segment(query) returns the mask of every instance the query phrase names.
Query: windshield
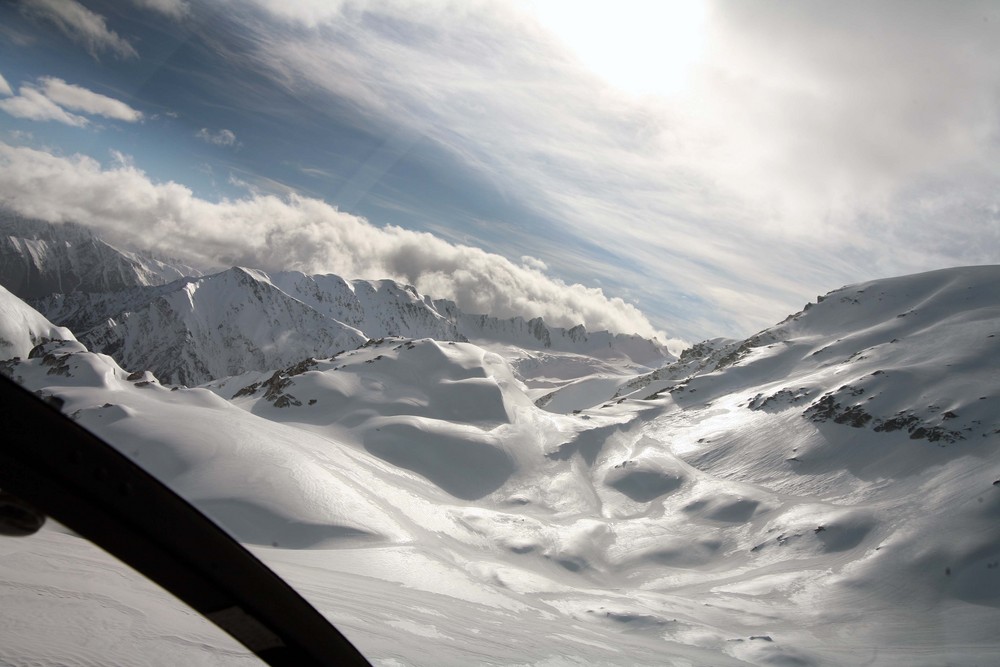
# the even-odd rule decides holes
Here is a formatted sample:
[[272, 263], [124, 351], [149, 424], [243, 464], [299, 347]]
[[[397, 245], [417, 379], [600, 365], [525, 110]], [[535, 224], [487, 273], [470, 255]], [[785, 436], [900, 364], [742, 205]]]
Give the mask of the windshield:
[[[1000, 14], [991, 3], [858, 3], [365, 1], [22, 0], [0, 6], [0, 360], [3, 374], [45, 398], [188, 500], [290, 583], [377, 665], [970, 664], [1000, 660], [1000, 470], [992, 468], [1000, 438], [996, 141]], [[51, 522], [34, 538], [0, 540], [2, 662], [65, 661], [74, 649], [127, 665], [148, 654], [151, 664], [199, 663], [240, 662], [227, 640], [207, 639], [183, 609]], [[79, 572], [101, 610], [81, 621], [62, 578]], [[79, 628], [93, 624], [52, 644], [53, 627]]]

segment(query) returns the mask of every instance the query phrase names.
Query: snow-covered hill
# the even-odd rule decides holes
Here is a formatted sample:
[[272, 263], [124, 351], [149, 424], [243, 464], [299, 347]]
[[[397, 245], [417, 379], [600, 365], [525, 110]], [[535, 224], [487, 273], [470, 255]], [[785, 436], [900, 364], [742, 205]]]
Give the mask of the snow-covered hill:
[[53, 293], [92, 292], [109, 292], [136, 286], [162, 284], [186, 276], [200, 276], [199, 270], [179, 262], [161, 260], [146, 254], [119, 249], [97, 237], [87, 228], [69, 223], [57, 225], [20, 217], [7, 211], [0, 211], [0, 284], [23, 299], [37, 299]]
[[[1000, 661], [1000, 297], [1000, 267], [969, 267], [868, 283], [839, 289], [787, 320], [744, 341], [708, 340], [661, 369], [625, 372], [624, 366], [576, 353], [472, 342], [389, 336], [335, 355], [217, 379], [200, 389], [174, 388], [72, 342], [49, 342], [4, 369], [28, 387], [64, 399], [64, 409], [159, 476], [248, 544], [336, 622], [377, 664], [882, 665], [992, 664]], [[13, 642], [0, 642], [0, 661], [16, 662], [39, 638], [82, 626], [67, 615], [66, 598], [89, 602], [87, 624], [143, 617], [121, 631], [153, 651], [170, 651], [172, 632], [193, 632], [167, 599], [140, 590], [119, 567], [92, 554], [74, 537], [47, 528], [39, 538], [0, 543], [1, 628], [26, 616], [35, 620]], [[233, 269], [225, 280], [255, 284], [263, 303], [282, 304], [294, 289], [281, 279]], [[240, 659], [196, 631], [197, 642], [183, 642], [186, 663], [239, 664]], [[406, 326], [448, 327], [419, 308], [427, 299], [390, 284], [364, 283], [367, 295], [403, 290], [394, 297], [415, 305]], [[83, 594], [38, 575], [67, 556], [91, 579]], [[94, 639], [87, 650], [104, 661], [135, 662], [130, 643]], [[164, 292], [165, 300], [214, 294], [215, 277]], [[367, 304], [345, 327], [402, 322], [370, 317]], [[246, 300], [230, 319], [261, 306]], [[301, 295], [292, 301], [326, 317]], [[124, 587], [130, 592], [116, 605], [107, 604]], [[68, 661], [57, 642], [53, 662]], [[141, 600], [158, 610], [139, 612]]]
[[[755, 387], [758, 391], [747, 404], [751, 410], [778, 413], [795, 408], [812, 422], [842, 424], [879, 433], [903, 432], [912, 438], [953, 445], [1000, 429], [1000, 419], [989, 395], [970, 396], [969, 386], [995, 387], [1000, 379], [1000, 298], [995, 290], [1000, 280], [998, 267], [968, 267], [866, 283], [835, 290], [778, 325], [739, 343], [731, 343], [703, 359], [709, 361], [689, 375], [661, 372], [647, 375], [630, 396], [671, 394], [683, 404], [695, 399], [686, 395], [698, 392], [697, 402], [709, 401], [740, 388]], [[690, 355], [686, 355], [670, 369], [676, 370]]]

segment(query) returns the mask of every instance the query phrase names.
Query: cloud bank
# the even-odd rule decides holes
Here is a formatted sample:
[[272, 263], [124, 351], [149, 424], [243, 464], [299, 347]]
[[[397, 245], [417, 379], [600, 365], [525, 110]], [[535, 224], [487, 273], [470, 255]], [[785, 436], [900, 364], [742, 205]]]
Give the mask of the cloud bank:
[[92, 57], [97, 58], [99, 54], [108, 51], [120, 58], [137, 58], [138, 54], [130, 42], [108, 28], [104, 17], [88, 9], [75, 0], [22, 0], [22, 9], [26, 14], [51, 22], [70, 39], [82, 45]]
[[332, 272], [346, 277], [391, 278], [408, 283], [427, 295], [453, 299], [466, 312], [508, 316], [541, 317], [554, 326], [571, 326], [582, 322], [590, 329], [664, 337], [635, 306], [605, 295], [600, 289], [566, 284], [545, 274], [537, 262], [519, 266], [503, 257], [469, 246], [452, 244], [432, 235], [391, 226], [378, 227], [316, 199], [294, 196], [284, 198], [262, 195], [213, 203], [194, 196], [188, 188], [173, 182], [154, 183], [140, 170], [120, 159], [108, 168], [83, 155], [64, 157], [37, 150], [0, 143], [0, 203], [24, 215], [54, 222], [74, 221], [96, 228], [110, 237], [181, 257], [203, 265], [245, 265], [271, 269], [296, 269], [308, 272]]

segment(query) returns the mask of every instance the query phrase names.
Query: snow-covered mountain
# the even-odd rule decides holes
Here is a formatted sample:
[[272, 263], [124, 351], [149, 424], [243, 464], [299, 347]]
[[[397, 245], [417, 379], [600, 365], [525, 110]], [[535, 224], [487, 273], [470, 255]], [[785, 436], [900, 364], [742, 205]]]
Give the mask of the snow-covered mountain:
[[600, 358], [615, 366], [656, 368], [673, 358], [663, 344], [636, 336], [586, 331], [582, 325], [567, 329], [547, 326], [541, 319], [500, 318], [462, 313], [453, 302], [418, 294], [413, 288], [390, 281], [349, 280], [333, 275], [307, 275], [297, 272], [268, 273], [239, 267], [206, 276], [180, 262], [163, 262], [148, 255], [114, 248], [85, 228], [74, 224], [55, 225], [6, 214], [0, 215], [0, 283], [32, 304], [50, 320], [75, 332], [89, 349], [111, 355], [123, 366], [152, 370], [162, 381], [193, 385], [253, 370], [275, 370], [307, 357], [322, 357], [386, 336], [465, 341]]
[[185, 276], [201, 275], [197, 269], [176, 261], [158, 259], [146, 254], [119, 249], [94, 235], [88, 228], [70, 223], [56, 225], [22, 217], [0, 209], [0, 284], [23, 299], [36, 299], [55, 293], [88, 292], [107, 292], [138, 286], [163, 284]]
[[[845, 287], [746, 341], [707, 340], [656, 371], [635, 370], [580, 354], [423, 337], [386, 337], [335, 355], [221, 378], [195, 389], [165, 387], [154, 377], [68, 341], [43, 343], [25, 360], [4, 363], [5, 371], [33, 390], [61, 397], [66, 412], [113, 443], [206, 511], [299, 588], [378, 664], [879, 665], [995, 664], [1000, 659], [1000, 301], [1000, 267], [967, 267]], [[60, 531], [46, 528], [36, 539], [0, 542], [0, 629], [28, 616], [36, 621], [0, 645], [0, 662], [15, 662], [45, 638], [127, 618], [122, 633], [190, 664], [243, 664], [211, 634], [193, 628], [171, 600], [141, 588], [124, 570]], [[276, 307], [295, 289], [282, 278], [235, 269], [218, 275]], [[415, 305], [406, 326], [448, 327], [417, 307], [428, 300], [390, 283], [349, 284], [377, 303], [380, 290]], [[135, 663], [136, 653], [117, 638], [90, 644], [90, 661]], [[68, 556], [89, 581], [82, 595], [51, 575]], [[215, 278], [165, 290], [165, 300], [214, 291]], [[370, 315], [366, 301], [347, 330], [403, 322]], [[66, 599], [94, 602], [83, 622], [68, 614]], [[82, 660], [55, 642], [51, 662]], [[232, 317], [243, 317], [257, 302], [243, 301]], [[195, 640], [173, 641], [183, 631]]]
[[347, 281], [335, 275], [306, 275], [296, 272], [283, 272], [271, 275], [272, 282], [287, 293], [332, 317], [364, 331], [372, 338], [395, 336], [460, 341], [465, 340], [516, 346], [530, 350], [545, 350], [585, 355], [602, 359], [625, 359], [639, 366], [656, 367], [673, 358], [662, 343], [635, 335], [615, 334], [606, 331], [590, 332], [581, 324], [568, 329], [549, 326], [540, 318], [499, 318], [486, 314], [471, 314], [461, 311], [453, 301], [421, 295], [412, 287], [389, 281]]
[[[760, 389], [748, 404], [749, 409], [773, 412], [796, 409], [815, 423], [831, 422], [882, 433], [900, 430], [914, 438], [950, 444], [1000, 430], [999, 417], [988, 396], [967, 396], [968, 387], [997, 385], [1000, 349], [997, 324], [1000, 319], [1000, 301], [996, 292], [1000, 274], [996, 267], [984, 266], [940, 271], [872, 282], [836, 289], [778, 325], [743, 341], [712, 350], [709, 346], [686, 355], [674, 365], [646, 376], [630, 396], [670, 393], [683, 403], [687, 395], [698, 391], [697, 401], [709, 401], [740, 386]], [[685, 378], [675, 371], [689, 359], [700, 355], [706, 363]]]
[[194, 385], [244, 372], [274, 370], [308, 357], [323, 358], [385, 336], [513, 344], [528, 348], [597, 356], [634, 366], [655, 367], [673, 358], [663, 344], [643, 338], [605, 332], [589, 333], [581, 326], [568, 330], [546, 326], [543, 321], [465, 315], [452, 302], [419, 295], [413, 288], [390, 281], [345, 280], [335, 275], [273, 274], [236, 267], [211, 276], [187, 278], [164, 285], [137, 287], [113, 292], [56, 294], [32, 302], [51, 320], [71, 328], [89, 349], [109, 354], [126, 367], [148, 369], [165, 382]]
[[[310, 356], [329, 356], [343, 350], [355, 348], [368, 340], [361, 332], [319, 313], [275, 288], [263, 274], [248, 269], [234, 268], [206, 278], [181, 280], [162, 287], [140, 288], [108, 295], [79, 295], [79, 300], [91, 304], [92, 312], [98, 312], [97, 301], [104, 297], [102, 304], [115, 303], [117, 312], [100, 324], [81, 333], [80, 340], [91, 349], [110, 355], [127, 367], [149, 370], [168, 383], [194, 385], [250, 370], [278, 368]], [[119, 296], [132, 297], [142, 296], [133, 309], [117, 310]]]

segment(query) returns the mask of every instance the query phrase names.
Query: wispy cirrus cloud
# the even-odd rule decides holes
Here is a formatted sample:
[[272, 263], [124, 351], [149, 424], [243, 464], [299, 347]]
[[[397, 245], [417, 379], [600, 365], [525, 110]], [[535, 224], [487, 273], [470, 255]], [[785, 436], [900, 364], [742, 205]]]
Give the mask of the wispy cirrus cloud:
[[191, 5], [185, 0], [132, 0], [133, 4], [141, 8], [157, 12], [175, 20], [181, 20], [191, 12]]
[[206, 265], [247, 265], [270, 269], [292, 269], [333, 272], [346, 277], [390, 277], [413, 285], [426, 294], [454, 299], [463, 310], [502, 316], [541, 316], [554, 325], [570, 326], [583, 322], [589, 328], [664, 337], [633, 305], [606, 296], [601, 290], [563, 282], [546, 274], [538, 262], [517, 265], [505, 258], [474, 247], [451, 243], [433, 235], [390, 226], [379, 227], [319, 200], [294, 195], [284, 198], [256, 194], [240, 199], [212, 202], [196, 197], [188, 188], [174, 182], [156, 183], [120, 155], [107, 167], [86, 156], [64, 157], [29, 148], [0, 144], [0, 204], [25, 215], [53, 222], [74, 221], [93, 227], [114, 238], [153, 248]]
[[[721, 192], [687, 166], [663, 157], [661, 133], [668, 122], [642, 105], [603, 88], [526, 17], [491, 3], [471, 2], [459, 8], [447, 3], [418, 3], [403, 17], [374, 9], [366, 14], [356, 3], [344, 3], [339, 14], [294, 21], [256, 36], [260, 51], [252, 54], [262, 70], [296, 91], [323, 91], [341, 103], [348, 100], [364, 116], [385, 124], [385, 136], [408, 135], [445, 149], [462, 165], [537, 212], [552, 229], [542, 241], [535, 229], [521, 229], [517, 220], [497, 221], [482, 230], [460, 229], [474, 243], [494, 248], [500, 238], [509, 257], [532, 254], [558, 274], [593, 285], [596, 277], [659, 315], [660, 326], [685, 336], [739, 334], [782, 318], [790, 305], [801, 306], [802, 279], [783, 275], [762, 277], [718, 267], [729, 256], [776, 257], [811, 266], [824, 265], [823, 257], [740, 229], [749, 217], [729, 193]], [[727, 289], [754, 292], [755, 302], [778, 295], [771, 313], [721, 303], [710, 286], [722, 282]], [[559, 236], [583, 240], [603, 253], [593, 257], [568, 256]], [[684, 311], [693, 302], [715, 313]], [[511, 239], [523, 239], [521, 247], [511, 246]]]
[[13, 94], [13, 91], [11, 87], [4, 77], [0, 73], [0, 95], [5, 96], [9, 96]]
[[55, 25], [64, 35], [83, 46], [92, 57], [97, 58], [101, 53], [108, 52], [120, 58], [138, 58], [138, 53], [129, 41], [108, 28], [106, 20], [103, 16], [88, 9], [76, 0], [21, 0], [22, 11], [30, 16], [42, 19]]

